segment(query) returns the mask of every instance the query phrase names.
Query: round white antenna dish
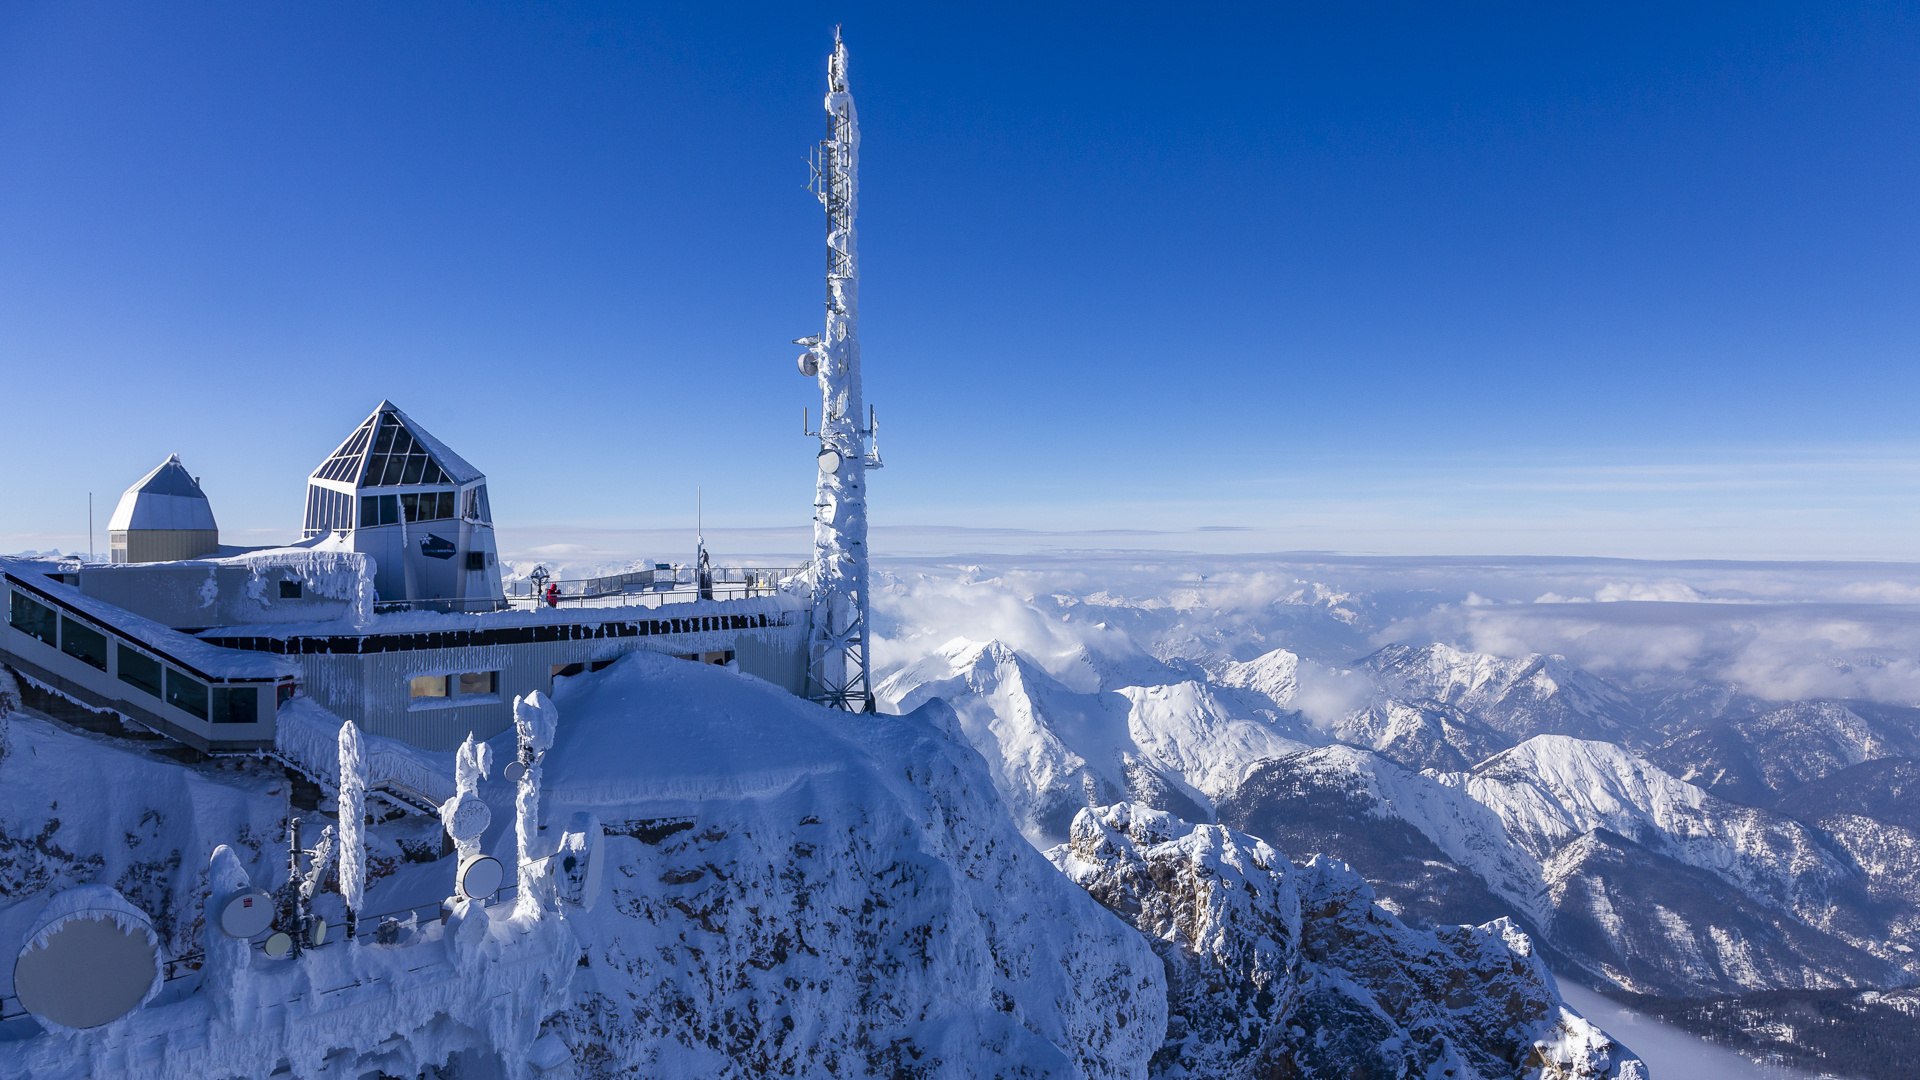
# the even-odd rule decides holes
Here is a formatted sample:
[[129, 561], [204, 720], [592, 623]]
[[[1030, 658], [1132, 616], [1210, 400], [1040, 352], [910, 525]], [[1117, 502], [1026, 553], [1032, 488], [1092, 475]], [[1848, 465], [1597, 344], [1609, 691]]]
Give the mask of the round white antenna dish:
[[507, 764], [502, 771], [502, 777], [511, 782], [517, 782], [527, 773], [527, 766], [523, 762], [516, 760]]
[[821, 450], [818, 456], [819, 463], [821, 471], [830, 475], [838, 472], [842, 464], [842, 458], [839, 452], [830, 448]]
[[270, 928], [275, 914], [273, 901], [269, 894], [259, 888], [244, 888], [234, 892], [220, 906], [220, 927], [225, 934], [236, 939], [251, 939]]
[[798, 358], [797, 365], [800, 372], [803, 376], [812, 377], [816, 376], [818, 372], [818, 363], [815, 354], [810, 351], [801, 354]]
[[498, 860], [486, 855], [474, 855], [463, 861], [458, 870], [456, 881], [459, 894], [470, 901], [492, 897], [500, 888], [504, 879], [504, 871]]
[[318, 915], [310, 916], [308, 931], [308, 938], [311, 946], [316, 947], [324, 945], [328, 939], [329, 927], [325, 917]]
[[109, 886], [91, 885], [65, 890], [53, 898], [17, 956], [13, 973], [15, 994], [26, 1011], [47, 1022], [73, 1029], [93, 1028], [115, 1021], [147, 1001], [161, 984], [157, 939], [146, 916]]
[[276, 958], [286, 955], [292, 948], [292, 938], [284, 932], [275, 932], [269, 936], [264, 944], [264, 950], [267, 956]]

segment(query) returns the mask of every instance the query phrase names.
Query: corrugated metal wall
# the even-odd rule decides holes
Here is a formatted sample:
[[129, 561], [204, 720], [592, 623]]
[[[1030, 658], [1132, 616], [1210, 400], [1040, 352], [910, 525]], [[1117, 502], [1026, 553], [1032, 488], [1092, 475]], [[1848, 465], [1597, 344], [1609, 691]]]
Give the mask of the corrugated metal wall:
[[[304, 691], [334, 714], [355, 720], [366, 732], [399, 739], [432, 751], [455, 750], [469, 733], [486, 740], [512, 726], [512, 698], [538, 690], [551, 693], [554, 666], [612, 660], [639, 649], [676, 655], [730, 649], [742, 657], [745, 670], [785, 685], [796, 668], [804, 678], [805, 618], [792, 626], [639, 638], [611, 638], [421, 650], [361, 655], [313, 654], [290, 656], [305, 668]], [[425, 675], [450, 675], [487, 671], [499, 671], [497, 695], [472, 697], [468, 705], [460, 697], [415, 699], [411, 695], [411, 679]]]

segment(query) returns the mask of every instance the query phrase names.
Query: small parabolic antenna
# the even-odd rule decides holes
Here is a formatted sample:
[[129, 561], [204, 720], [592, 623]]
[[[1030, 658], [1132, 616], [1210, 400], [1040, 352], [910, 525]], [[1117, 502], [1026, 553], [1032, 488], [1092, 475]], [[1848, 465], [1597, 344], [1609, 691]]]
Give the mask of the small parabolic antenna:
[[267, 956], [277, 958], [285, 955], [292, 949], [292, 938], [284, 932], [275, 932], [268, 937], [263, 946], [264, 951]]
[[798, 369], [803, 376], [812, 377], [818, 374], [818, 361], [816, 355], [811, 351], [801, 353], [797, 361]]
[[820, 468], [822, 472], [830, 475], [838, 472], [842, 463], [842, 457], [838, 451], [830, 447], [819, 452], [818, 459]]
[[307, 932], [310, 946], [317, 947], [325, 944], [328, 939], [329, 926], [325, 918], [319, 915], [314, 915], [309, 918]]
[[220, 905], [220, 928], [227, 936], [243, 940], [250, 939], [269, 929], [275, 914], [275, 905], [270, 895], [259, 888], [248, 887], [237, 890], [228, 896]]
[[478, 900], [490, 897], [497, 893], [504, 879], [503, 869], [498, 860], [486, 855], [475, 855], [463, 860], [457, 872], [456, 882], [460, 895], [469, 900]]
[[517, 783], [527, 772], [526, 763], [516, 760], [507, 764], [502, 771], [502, 776], [508, 781]]
[[108, 885], [85, 885], [62, 891], [50, 899], [17, 957], [13, 972], [15, 992], [25, 1010], [49, 1024], [70, 1029], [94, 1028], [117, 1020], [152, 998], [162, 983], [158, 952], [159, 941], [147, 916]]

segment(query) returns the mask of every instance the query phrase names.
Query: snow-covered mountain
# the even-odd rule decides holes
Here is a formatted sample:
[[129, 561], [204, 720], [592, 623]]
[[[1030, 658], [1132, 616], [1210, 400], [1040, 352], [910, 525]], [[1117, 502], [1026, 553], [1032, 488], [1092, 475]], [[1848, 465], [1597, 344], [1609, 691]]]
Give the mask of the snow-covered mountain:
[[1144, 806], [1124, 804], [1081, 810], [1073, 824], [1071, 841], [1048, 856], [1096, 899], [1143, 932], [1167, 967], [1170, 1018], [1166, 1042], [1152, 1062], [1154, 1076], [1343, 1078], [1355, 1076], [1523, 1076], [1564, 1080], [1645, 1080], [1644, 1064], [1566, 1006], [1528, 939], [1507, 920], [1424, 932], [1409, 927], [1378, 905], [1366, 880], [1341, 863], [1319, 855], [1301, 867], [1255, 837], [1221, 826], [1189, 823]]
[[875, 691], [884, 712], [909, 712], [936, 698], [949, 703], [968, 741], [985, 756], [996, 785], [1024, 834], [1041, 846], [1062, 840], [1080, 807], [1138, 798], [1207, 821], [1214, 798], [1237, 785], [1245, 768], [1257, 761], [1299, 750], [1325, 739], [1291, 712], [1276, 718], [1246, 707], [1224, 688], [1189, 679], [1156, 686], [1126, 686], [1082, 692], [1068, 688], [1033, 661], [1003, 643], [956, 640], [883, 681]]
[[[1373, 881], [1385, 906], [1416, 922], [1479, 922], [1509, 915], [1531, 929], [1554, 961], [1598, 984], [1651, 993], [1738, 993], [1773, 989], [1892, 985], [1907, 976], [1920, 917], [1920, 831], [1859, 813], [1832, 784], [1804, 796], [1800, 812], [1723, 798], [1654, 764], [1664, 735], [1645, 726], [1645, 699], [1554, 656], [1495, 657], [1442, 646], [1387, 646], [1347, 670], [1347, 709], [1309, 719], [1306, 681], [1326, 665], [1278, 648], [1244, 660], [1166, 666], [1175, 683], [1071, 692], [1005, 644], [956, 642], [887, 679], [882, 698], [907, 708], [937, 697], [951, 702], [1032, 840], [1050, 842], [1070, 812], [1120, 796], [1199, 821], [1220, 821], [1293, 850], [1341, 857]], [[1794, 764], [1769, 766], [1794, 791], [1873, 760], [1874, 747], [1902, 751], [1903, 712], [1883, 710], [1871, 721], [1849, 708], [1816, 702], [1775, 709], [1763, 717], [1681, 721], [1664, 750], [1684, 747], [1689, 724], [1745, 733], [1749, 758], [1800, 755]]]
[[[601, 822], [598, 887], [566, 915], [567, 938], [584, 949], [566, 982], [572, 1002], [544, 1023], [543, 1053], [569, 1059], [579, 1075], [1110, 1077], [1247, 1075], [1245, 1047], [1216, 1039], [1221, 1024], [1247, 1024], [1310, 1078], [1355, 1054], [1380, 1063], [1455, 1064], [1461, 1077], [1632, 1076], [1630, 1060], [1602, 1034], [1564, 1009], [1518, 937], [1496, 928], [1428, 936], [1375, 910], [1361, 879], [1323, 860], [1300, 870], [1252, 838], [1136, 808], [1126, 869], [1074, 834], [1086, 872], [1064, 876], [1020, 833], [954, 709], [933, 699], [906, 715], [872, 719], [829, 711], [722, 668], [640, 652], [559, 686], [557, 739], [545, 758], [541, 820]], [[0, 921], [14, 926], [60, 884], [110, 881], [160, 911], [206, 894], [209, 846], [240, 840], [256, 881], [275, 883], [291, 790], [262, 762], [183, 764], [8, 709], [0, 759], [10, 891]], [[1218, 762], [1292, 747], [1261, 721], [1229, 716], [1206, 686], [1179, 684], [1089, 697], [1109, 746], [1137, 755], [1202, 796], [1238, 782]], [[1158, 956], [1167, 928], [1135, 921], [1103, 880], [1125, 878], [1132, 901], [1249, 962], [1201, 983], [1240, 996], [1247, 978], [1288, 990], [1245, 997], [1253, 1012], [1236, 1020]], [[452, 858], [398, 844], [418, 815], [381, 825], [370, 908], [406, 884], [431, 902], [451, 884]], [[1003, 650], [976, 650], [1011, 694], [1053, 711], [1077, 698]], [[498, 811], [479, 847], [510, 859], [510, 787], [495, 778], [478, 793]], [[119, 799], [73, 807], [81, 776], [107, 777]], [[300, 1077], [336, 1054], [326, 1044], [302, 1045], [293, 1067]], [[1231, 864], [1236, 888], [1263, 873], [1269, 891], [1242, 898], [1222, 875]], [[431, 1041], [406, 1054], [379, 1049], [383, 1061], [431, 1062]], [[1193, 873], [1159, 872], [1174, 851]]]

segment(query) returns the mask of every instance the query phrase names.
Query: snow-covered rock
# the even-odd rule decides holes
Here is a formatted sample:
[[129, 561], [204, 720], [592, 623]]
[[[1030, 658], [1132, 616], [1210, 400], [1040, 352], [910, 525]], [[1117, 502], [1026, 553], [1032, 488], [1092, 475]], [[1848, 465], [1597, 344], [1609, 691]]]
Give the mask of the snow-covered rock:
[[1375, 904], [1372, 888], [1346, 865], [1320, 856], [1301, 868], [1255, 837], [1220, 826], [1188, 823], [1147, 807], [1124, 804], [1080, 811], [1070, 841], [1048, 853], [1069, 877], [1147, 936], [1167, 967], [1170, 1017], [1166, 1042], [1152, 1061], [1154, 1076], [1223, 1078], [1266, 1077], [1435, 1076], [1645, 1080], [1643, 1063], [1565, 1005], [1527, 938], [1507, 921], [1419, 932]]
[[606, 823], [604, 896], [570, 920], [586, 945], [572, 1008], [556, 1026], [587, 1075], [862, 1075], [1140, 1077], [1165, 1030], [1165, 976], [1145, 942], [1055, 871], [1013, 827], [979, 755], [946, 733], [952, 713], [937, 703], [897, 718], [831, 712], [717, 667], [637, 653], [596, 674], [566, 680], [555, 700], [562, 721], [546, 764], [547, 820], [584, 810]]

